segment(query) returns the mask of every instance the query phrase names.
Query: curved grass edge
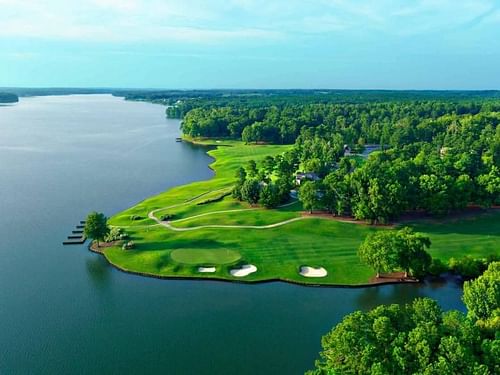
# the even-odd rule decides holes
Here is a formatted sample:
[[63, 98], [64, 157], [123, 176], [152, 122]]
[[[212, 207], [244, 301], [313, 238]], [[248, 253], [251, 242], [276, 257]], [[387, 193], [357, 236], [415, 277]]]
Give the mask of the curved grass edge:
[[405, 284], [415, 284], [423, 282], [410, 280], [402, 281], [397, 280], [374, 283], [346, 284], [330, 283], [326, 282], [320, 283], [306, 280], [302, 281], [277, 277], [254, 280], [248, 279], [227, 277], [210, 275], [211, 274], [200, 274], [199, 276], [177, 275], [163, 275], [128, 269], [109, 260], [104, 252], [94, 248], [93, 244], [88, 244], [88, 250], [104, 257], [109, 264], [118, 271], [128, 274], [156, 279], [165, 280], [181, 280], [202, 281], [223, 282], [245, 284], [263, 284], [280, 282], [297, 285], [297, 286], [312, 287], [341, 288], [349, 288], [354, 289], [361, 288], [376, 287], [388, 285]]
[[[244, 278], [235, 278], [225, 274], [229, 265], [223, 265], [217, 274], [199, 274], [185, 265], [180, 264], [180, 272], [175, 274], [176, 270], [162, 270], [151, 267], [152, 272], [142, 267], [134, 268], [127, 268], [130, 264], [115, 262], [107, 255], [104, 249], [103, 254], [108, 262], [116, 268], [128, 273], [161, 279], [206, 280], [233, 282], [252, 284], [279, 281], [301, 285], [314, 286], [349, 287], [357, 288], [391, 284], [409, 283], [408, 281], [390, 280], [374, 283], [368, 282], [369, 277], [358, 278], [351, 277], [352, 281], [343, 277], [338, 278], [343, 280], [306, 279], [302, 280], [298, 272], [292, 273], [289, 266], [285, 276], [275, 270], [262, 269], [259, 263], [255, 263], [262, 271]], [[462, 256], [473, 252], [481, 254], [486, 250], [476, 247], [469, 249], [454, 245], [457, 249], [451, 249], [449, 245], [444, 246], [443, 243], [453, 241], [461, 240], [464, 234], [469, 235], [468, 231], [461, 233], [454, 233], [456, 228], [447, 228], [454, 225], [453, 220], [446, 220], [445, 224], [446, 228], [436, 228], [433, 223], [422, 221], [415, 223], [404, 223], [415, 227], [419, 231], [433, 235], [439, 247], [432, 256], [442, 260], [447, 260], [452, 256]], [[217, 188], [232, 183], [228, 177], [228, 169], [223, 158], [216, 157], [211, 151], [216, 151], [222, 146], [230, 147], [243, 146], [241, 142], [237, 142], [224, 140], [217, 144], [215, 140], [206, 140], [202, 142], [191, 142], [204, 146], [216, 146], [206, 149], [206, 153], [213, 159], [208, 167], [215, 172], [209, 179], [197, 180], [187, 184], [172, 187], [156, 195], [143, 199], [141, 203], [159, 197], [173, 190], [185, 188], [197, 183], [206, 183], [221, 178], [214, 184]], [[491, 238], [491, 228], [485, 231], [477, 231], [473, 233], [477, 236], [482, 236], [481, 241], [485, 238]], [[500, 249], [494, 246], [499, 243], [495, 234], [493, 253], [497, 253]], [[176, 203], [192, 201], [193, 197], [178, 201]], [[222, 177], [217, 167], [222, 161]], [[194, 199], [207, 193], [197, 194]], [[116, 247], [110, 247], [111, 251], [116, 251]], [[318, 263], [318, 265], [325, 266], [330, 271], [327, 264], [323, 265]], [[365, 225], [370, 228], [377, 229], [370, 225]], [[129, 208], [134, 209], [138, 204]], [[491, 251], [492, 244], [488, 245]], [[494, 217], [500, 219], [500, 215]]]

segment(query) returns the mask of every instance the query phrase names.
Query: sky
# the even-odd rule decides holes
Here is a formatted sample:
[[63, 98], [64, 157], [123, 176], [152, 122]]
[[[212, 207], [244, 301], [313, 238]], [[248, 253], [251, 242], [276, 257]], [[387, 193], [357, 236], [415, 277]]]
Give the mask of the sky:
[[500, 89], [500, 0], [138, 0], [0, 0], [0, 87], [94, 87], [207, 89], [212, 88], [327, 88], [350, 89]]

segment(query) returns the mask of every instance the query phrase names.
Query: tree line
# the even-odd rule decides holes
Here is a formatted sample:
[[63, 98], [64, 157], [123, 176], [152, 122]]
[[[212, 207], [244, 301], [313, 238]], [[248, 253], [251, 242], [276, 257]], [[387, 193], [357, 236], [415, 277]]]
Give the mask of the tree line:
[[[334, 215], [345, 215], [375, 223], [387, 223], [407, 212], [420, 212], [440, 217], [471, 205], [486, 207], [500, 204], [500, 112], [481, 112], [475, 115], [446, 115], [431, 121], [424, 121], [410, 132], [417, 135], [417, 141], [389, 141], [367, 157], [345, 152], [345, 139], [335, 130], [323, 125], [302, 130], [291, 150], [274, 158], [269, 156], [259, 168], [248, 165], [237, 172], [234, 197], [254, 204], [261, 203], [268, 207], [275, 207], [277, 202], [282, 202], [288, 195], [285, 190], [295, 188], [299, 190], [299, 197], [305, 210], [325, 210]], [[316, 178], [312, 181], [303, 181], [300, 186], [295, 186], [295, 174], [298, 170], [307, 172]], [[364, 144], [350, 146], [354, 152], [363, 150]], [[260, 199], [262, 190], [264, 199]]]
[[[433, 121], [445, 115], [459, 115], [485, 113], [500, 111], [500, 102], [493, 100], [461, 102], [442, 101], [401, 101], [365, 103], [356, 104], [348, 103], [324, 103], [273, 105], [249, 106], [234, 105], [230, 106], [212, 106], [201, 103], [185, 113], [182, 124], [182, 129], [185, 134], [194, 137], [228, 137], [249, 142], [266, 142], [280, 144], [293, 144], [304, 128], [313, 128], [323, 125], [331, 131], [341, 135], [345, 143], [351, 144], [366, 143], [375, 143], [399, 145], [427, 139], [440, 129], [433, 129]], [[187, 102], [190, 107], [195, 103]]]

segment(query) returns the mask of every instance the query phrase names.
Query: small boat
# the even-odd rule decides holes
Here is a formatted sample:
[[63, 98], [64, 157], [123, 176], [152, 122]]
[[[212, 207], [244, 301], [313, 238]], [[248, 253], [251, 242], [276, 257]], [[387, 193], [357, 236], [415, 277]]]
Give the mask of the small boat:
[[178, 137], [176, 137], [176, 142], [182, 142], [182, 138]]

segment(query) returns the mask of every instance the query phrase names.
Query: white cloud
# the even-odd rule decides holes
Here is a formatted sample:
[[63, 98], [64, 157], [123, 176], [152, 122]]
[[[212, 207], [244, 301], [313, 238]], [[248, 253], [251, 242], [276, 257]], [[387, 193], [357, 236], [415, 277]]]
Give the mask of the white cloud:
[[189, 4], [171, 1], [107, 0], [96, 0], [80, 1], [77, 5], [56, 1], [49, 1], [43, 5], [35, 1], [27, 1], [21, 5], [16, 1], [0, 0], [4, 8], [0, 17], [0, 37], [18, 37], [99, 41], [105, 42], [170, 41], [179, 41], [195, 43], [205, 43], [223, 41], [234, 39], [274, 39], [283, 36], [278, 31], [255, 27], [213, 27], [208, 21], [215, 18], [213, 11], [200, 7], [189, 10]]
[[113, 42], [179, 41], [189, 43], [211, 43], [250, 39], [255, 40], [280, 40], [289, 35], [336, 33], [364, 30], [373, 30], [399, 36], [437, 32], [474, 24], [497, 22], [499, 17], [494, 0], [312, 0], [81, 0], [77, 1], [57, 0], [38, 1], [34, 0], [0, 0], [0, 38], [22, 37]]

